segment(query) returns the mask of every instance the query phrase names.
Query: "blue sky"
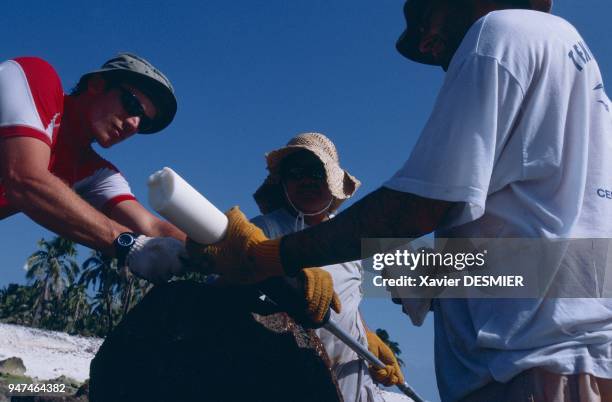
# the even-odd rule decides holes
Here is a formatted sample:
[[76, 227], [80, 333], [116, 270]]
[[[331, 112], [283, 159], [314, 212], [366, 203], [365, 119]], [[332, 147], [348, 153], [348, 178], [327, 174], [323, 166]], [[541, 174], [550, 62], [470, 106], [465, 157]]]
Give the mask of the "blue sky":
[[[238, 203], [249, 217], [258, 213], [251, 195], [265, 176], [263, 153], [281, 146], [296, 133], [321, 130], [336, 142], [343, 165], [363, 182], [356, 199], [373, 190], [396, 171], [407, 158], [430, 111], [443, 78], [442, 70], [409, 62], [394, 51], [394, 42], [403, 29], [402, 0], [291, 0], [220, 0], [169, 2], [121, 1], [95, 2], [58, 1], [50, 2], [26, 1], [4, 3], [0, 24], [0, 60], [22, 55], [40, 55], [56, 67], [67, 91], [84, 72], [94, 69], [119, 51], [130, 51], [144, 56], [166, 73], [173, 83], [180, 103], [175, 122], [160, 135], [136, 137], [100, 154], [118, 166], [129, 180], [136, 195], [147, 206], [146, 177], [165, 165], [173, 168], [223, 210]], [[402, 347], [408, 381], [428, 399], [437, 400], [433, 362], [433, 332], [430, 318], [422, 328], [415, 328], [389, 300], [365, 300], [362, 313], [372, 328], [385, 327]], [[609, 18], [612, 14], [612, 4], [609, 0], [558, 1], [553, 12], [569, 20], [579, 29], [599, 63], [605, 80], [612, 68], [612, 48]], [[24, 281], [23, 263], [35, 249], [37, 239], [51, 235], [23, 216], [15, 216], [0, 222], [0, 285]]]

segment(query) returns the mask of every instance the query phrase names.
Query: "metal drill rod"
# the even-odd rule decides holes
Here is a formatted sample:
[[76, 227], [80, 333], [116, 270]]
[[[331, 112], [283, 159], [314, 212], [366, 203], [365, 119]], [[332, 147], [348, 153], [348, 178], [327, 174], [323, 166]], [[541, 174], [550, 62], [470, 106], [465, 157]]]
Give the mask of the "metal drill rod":
[[[323, 326], [323, 327], [343, 342], [361, 358], [370, 363], [380, 368], [386, 368], [385, 364], [382, 362], [363, 345], [341, 328], [330, 318]], [[415, 402], [427, 402], [426, 400], [419, 396], [413, 388], [405, 382], [396, 385], [396, 387]], [[270, 303], [279, 308], [279, 305], [268, 296], [261, 292], [260, 295], [260, 300]]]
[[[360, 357], [370, 363], [380, 368], [385, 368], [385, 364], [381, 361], [364, 346], [341, 328], [334, 322], [329, 320], [322, 326], [327, 330], [343, 342]], [[414, 391], [415, 390], [405, 382], [400, 384], [396, 384], [397, 388], [416, 402], [427, 402]]]

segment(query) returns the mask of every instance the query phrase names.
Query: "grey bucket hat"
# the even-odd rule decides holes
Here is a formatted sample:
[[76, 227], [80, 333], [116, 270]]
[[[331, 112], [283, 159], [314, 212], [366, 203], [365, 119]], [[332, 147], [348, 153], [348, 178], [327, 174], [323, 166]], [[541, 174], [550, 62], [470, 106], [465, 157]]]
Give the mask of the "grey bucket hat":
[[[420, 20], [427, 5], [437, 0], [406, 0], [403, 10], [407, 25], [407, 27], [396, 42], [396, 48], [400, 54], [409, 59], [420, 63], [432, 65], [437, 65], [437, 62], [428, 54], [421, 53], [419, 49], [422, 34], [419, 30]], [[511, 7], [530, 9], [543, 12], [551, 12], [553, 0], [508, 0], [504, 3]], [[457, 1], [455, 0], [446, 0], [449, 1]]]
[[155, 105], [157, 109], [156, 117], [153, 120], [151, 126], [141, 131], [142, 134], [151, 134], [160, 131], [169, 125], [175, 116], [177, 108], [177, 102], [172, 85], [166, 76], [149, 62], [143, 58], [131, 53], [120, 53], [115, 57], [105, 62], [100, 69], [89, 72], [83, 75], [80, 79], [79, 84], [94, 74], [101, 74], [105, 77], [114, 80], [123, 80], [132, 84], [148, 96]]
[[306, 150], [313, 153], [321, 162], [326, 173], [327, 185], [333, 197], [329, 210], [331, 212], [337, 210], [341, 203], [352, 196], [361, 184], [359, 180], [340, 167], [338, 154], [335, 146], [331, 140], [321, 133], [302, 133], [293, 138], [283, 147], [270, 152], [266, 154], [267, 169], [270, 173], [264, 182], [257, 190], [253, 196], [262, 214], [271, 212], [282, 207], [286, 204], [284, 192], [281, 185], [280, 172], [281, 161], [288, 156], [300, 150]]

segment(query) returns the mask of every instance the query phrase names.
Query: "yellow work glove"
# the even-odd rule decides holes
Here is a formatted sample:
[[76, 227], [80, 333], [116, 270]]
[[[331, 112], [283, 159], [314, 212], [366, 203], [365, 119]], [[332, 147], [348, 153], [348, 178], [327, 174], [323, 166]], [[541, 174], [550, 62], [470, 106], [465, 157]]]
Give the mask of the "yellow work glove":
[[381, 383], [386, 386], [396, 385], [404, 382], [404, 378], [396, 358], [394, 354], [388, 346], [373, 332], [367, 330], [366, 333], [368, 344], [368, 349], [380, 360], [387, 366], [383, 369], [370, 365], [369, 369], [370, 373], [376, 382]]
[[341, 304], [338, 296], [334, 290], [332, 277], [328, 272], [320, 268], [306, 268], [299, 272], [299, 278], [302, 283], [306, 302], [307, 314], [310, 319], [316, 324], [321, 324], [325, 318], [326, 314], [330, 307], [339, 314], [341, 308]]
[[186, 247], [189, 258], [189, 263], [194, 269], [209, 273], [215, 273], [221, 275], [230, 283], [246, 284], [259, 282], [269, 277], [284, 275], [280, 259], [279, 245], [280, 239], [270, 240], [266, 237], [262, 230], [250, 222], [237, 206], [230, 209], [226, 214], [228, 218], [228, 225], [225, 237], [220, 241], [211, 245], [202, 245], [190, 239], [187, 240]]

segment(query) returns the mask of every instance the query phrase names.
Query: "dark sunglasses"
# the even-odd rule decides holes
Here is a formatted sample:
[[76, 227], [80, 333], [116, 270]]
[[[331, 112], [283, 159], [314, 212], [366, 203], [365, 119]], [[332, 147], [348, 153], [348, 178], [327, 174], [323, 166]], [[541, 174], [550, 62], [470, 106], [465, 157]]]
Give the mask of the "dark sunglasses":
[[145, 114], [144, 108], [142, 104], [135, 94], [126, 88], [122, 86], [117, 86], [120, 92], [120, 98], [124, 109], [129, 116], [139, 117], [139, 124], [138, 128], [140, 132], [141, 131], [151, 127], [152, 122], [150, 118]]
[[292, 167], [283, 172], [282, 176], [286, 179], [295, 180], [301, 180], [307, 177], [314, 180], [321, 181], [325, 179], [326, 175], [325, 171], [321, 168], [317, 167]]

